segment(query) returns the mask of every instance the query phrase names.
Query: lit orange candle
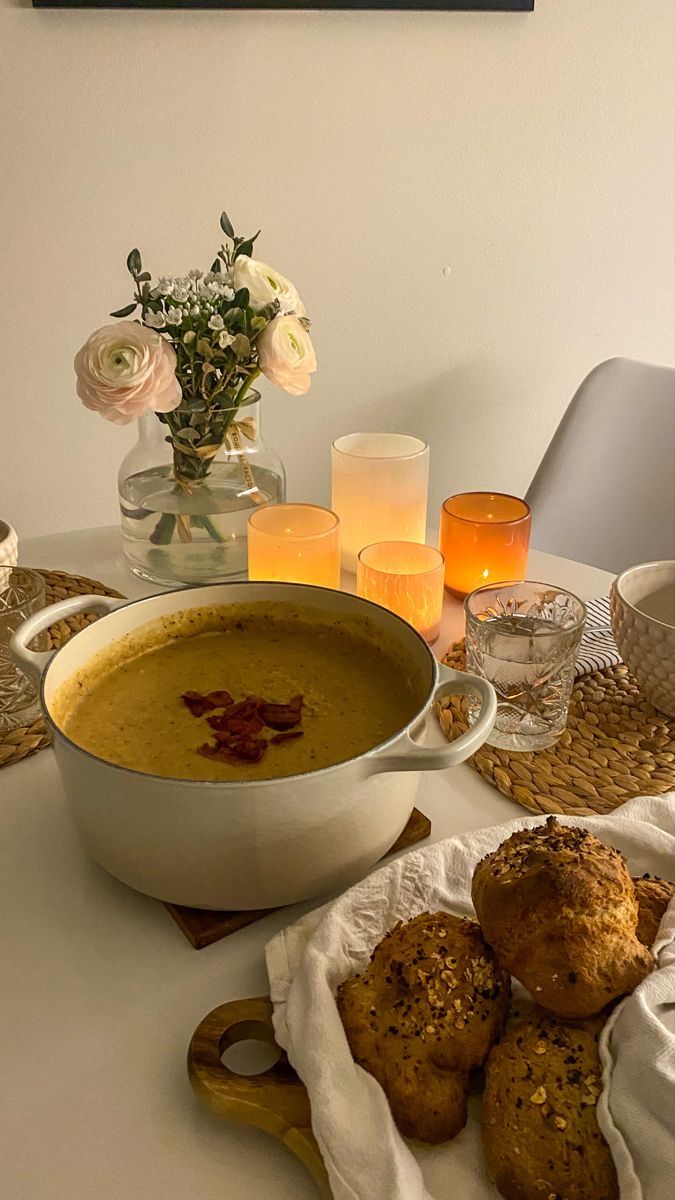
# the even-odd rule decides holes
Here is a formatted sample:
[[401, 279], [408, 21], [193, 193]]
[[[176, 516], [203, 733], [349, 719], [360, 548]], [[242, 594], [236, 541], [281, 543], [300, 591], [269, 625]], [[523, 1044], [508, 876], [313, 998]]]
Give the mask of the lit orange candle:
[[357, 566], [357, 594], [387, 608], [407, 621], [431, 644], [438, 638], [443, 605], [443, 556], [437, 549], [423, 544], [400, 541], [388, 541], [370, 545], [359, 552]]
[[248, 519], [248, 576], [250, 580], [269, 580], [313, 584], [338, 589], [340, 582], [339, 534], [339, 518], [329, 510], [309, 504], [280, 504], [265, 506], [255, 510]]
[[530, 508], [523, 499], [500, 493], [475, 492], [453, 496], [446, 500], [441, 509], [439, 545], [445, 559], [445, 586], [456, 595], [465, 596], [477, 588], [493, 583], [523, 579], [526, 573], [531, 521]]

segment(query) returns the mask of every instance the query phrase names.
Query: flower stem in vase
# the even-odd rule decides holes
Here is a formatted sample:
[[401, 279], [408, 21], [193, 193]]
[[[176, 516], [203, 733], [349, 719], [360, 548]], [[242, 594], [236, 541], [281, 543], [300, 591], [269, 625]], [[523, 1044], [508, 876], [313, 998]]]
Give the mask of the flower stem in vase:
[[148, 539], [155, 545], [168, 545], [172, 540], [175, 527], [175, 515], [164, 512], [160, 517], [156, 526]]

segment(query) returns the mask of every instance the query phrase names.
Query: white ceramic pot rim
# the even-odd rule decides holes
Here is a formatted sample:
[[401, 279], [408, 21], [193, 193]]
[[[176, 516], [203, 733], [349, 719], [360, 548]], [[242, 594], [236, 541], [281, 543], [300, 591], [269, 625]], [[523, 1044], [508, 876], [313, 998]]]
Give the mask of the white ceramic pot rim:
[[[251, 780], [190, 780], [140, 771], [111, 762], [85, 749], [72, 740], [52, 718], [47, 706], [44, 693], [49, 670], [56, 657], [69, 645], [68, 641], [52, 655], [43, 673], [40, 686], [40, 699], [45, 721], [52, 732], [69, 745], [74, 751], [99, 764], [134, 778], [159, 780], [168, 786], [197, 786], [204, 789], [237, 790], [248, 787], [260, 788], [309, 779], [322, 779], [351, 764], [381, 752], [417, 726], [433, 695], [438, 681], [437, 661], [423, 637], [402, 618], [377, 603], [355, 595], [351, 597], [357, 605], [365, 605], [383, 612], [414, 635], [427, 656], [431, 672], [430, 686], [422, 703], [409, 723], [399, 729], [389, 738], [359, 755], [317, 770], [293, 775]], [[150, 604], [158, 597], [150, 596], [120, 603], [115, 612], [122, 608]], [[335, 589], [314, 585], [295, 583], [287, 585], [293, 589], [305, 587], [310, 594], [318, 591], [332, 593]], [[200, 588], [178, 588], [161, 593], [162, 596], [187, 594]], [[244, 581], [230, 581], [219, 584], [218, 588], [241, 587]], [[248, 581], [252, 584], [283, 586], [278, 581]], [[100, 617], [103, 622], [110, 613]]]
[[613, 585], [623, 604], [642, 619], [666, 630], [674, 630], [675, 626], [645, 613], [627, 598], [623, 590], [623, 585], [628, 579], [633, 578], [645, 571], [657, 568], [671, 568], [671, 573], [675, 578], [675, 560], [656, 560], [651, 562], [639, 564], [626, 569], [616, 577]]

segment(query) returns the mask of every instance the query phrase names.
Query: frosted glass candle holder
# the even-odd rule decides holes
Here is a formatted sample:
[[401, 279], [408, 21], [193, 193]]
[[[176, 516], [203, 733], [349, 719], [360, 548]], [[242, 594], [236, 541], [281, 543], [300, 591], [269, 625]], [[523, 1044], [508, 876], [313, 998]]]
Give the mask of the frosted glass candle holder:
[[348, 572], [356, 572], [358, 553], [365, 547], [377, 542], [394, 540], [423, 543], [426, 535], [427, 500], [429, 468], [429, 447], [423, 440], [411, 435], [383, 433], [355, 433], [339, 437], [332, 445], [332, 508], [340, 518], [342, 567]]
[[319, 506], [298, 503], [269, 505], [255, 510], [248, 519], [248, 576], [250, 580], [269, 580], [311, 584], [338, 589], [340, 584], [339, 521], [335, 513]]
[[389, 540], [366, 547], [359, 553], [357, 571], [357, 594], [379, 604], [400, 616], [410, 624], [431, 644], [439, 637], [444, 592], [444, 556], [435, 548], [417, 543]]

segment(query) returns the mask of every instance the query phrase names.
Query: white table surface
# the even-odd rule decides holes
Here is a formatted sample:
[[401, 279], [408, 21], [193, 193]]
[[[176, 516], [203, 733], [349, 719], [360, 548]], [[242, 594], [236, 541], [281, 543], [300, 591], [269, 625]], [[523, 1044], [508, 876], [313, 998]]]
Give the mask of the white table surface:
[[[313, 904], [282, 910], [199, 952], [193, 950], [160, 904], [123, 886], [83, 856], [70, 822], [51, 750], [0, 770], [1, 849], [0, 854], [0, 1023], [0, 1196], [8, 1200], [312, 1200], [318, 1194], [303, 1166], [269, 1135], [218, 1119], [192, 1095], [185, 1067], [186, 1050], [194, 1028], [209, 1010], [226, 1000], [266, 993], [268, 988], [262, 951], [267, 940]], [[417, 804], [432, 820], [432, 840], [506, 820], [521, 812], [467, 766], [423, 775]], [[20, 560], [29, 565], [90, 575], [134, 598], [153, 591], [124, 567], [116, 528], [103, 528], [26, 540], [20, 548]], [[567, 588], [587, 599], [607, 593], [612, 578], [607, 572], [532, 551], [527, 576]], [[464, 633], [460, 604], [447, 602], [438, 654]]]

